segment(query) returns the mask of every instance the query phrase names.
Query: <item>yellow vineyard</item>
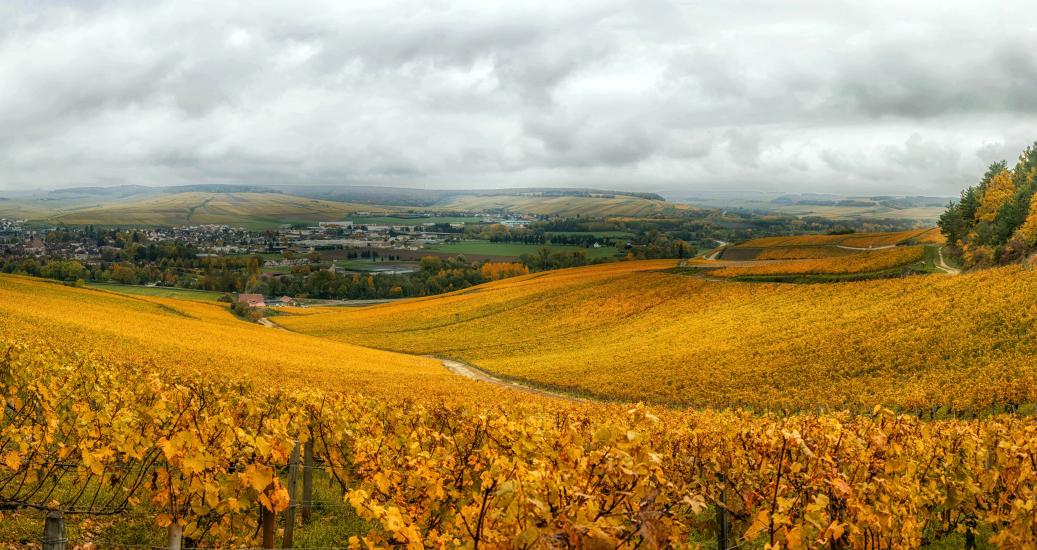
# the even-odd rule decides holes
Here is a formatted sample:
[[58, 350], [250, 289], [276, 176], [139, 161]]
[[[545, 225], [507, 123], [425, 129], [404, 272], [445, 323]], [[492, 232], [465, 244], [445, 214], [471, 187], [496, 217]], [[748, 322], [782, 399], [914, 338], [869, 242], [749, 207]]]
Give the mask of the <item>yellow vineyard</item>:
[[[923, 246], [902, 246], [893, 248], [870, 251], [863, 251], [829, 257], [766, 263], [759, 265], [732, 267], [725, 267], [711, 271], [709, 275], [717, 277], [734, 277], [768, 275], [829, 274], [847, 274], [876, 272], [890, 269], [924, 260], [925, 251]], [[830, 248], [818, 247], [819, 250], [834, 250]], [[778, 259], [776, 258], [764, 258], [762, 253], [759, 259]], [[789, 250], [778, 248], [774, 250]]]
[[[475, 401], [451, 405], [429, 398], [418, 384], [399, 396], [373, 399], [316, 388], [292, 390], [81, 357], [39, 344], [0, 344], [0, 389], [7, 419], [0, 429], [0, 502], [119, 514], [207, 546], [255, 546], [258, 524], [289, 513], [299, 497], [281, 474], [301, 445], [312, 449], [320, 468], [343, 493], [342, 503], [367, 522], [361, 531], [340, 533], [335, 546], [401, 547], [550, 546], [560, 540], [579, 545], [626, 548], [698, 548], [716, 533], [714, 520], [722, 509], [733, 542], [757, 547], [810, 548], [821, 546], [912, 548], [960, 534], [985, 533], [988, 541], [1004, 548], [1028, 548], [1037, 543], [1029, 504], [1037, 495], [1031, 460], [1037, 450], [1037, 430], [1031, 422], [1007, 415], [981, 421], [923, 421], [876, 407], [870, 414], [756, 416], [743, 412], [681, 412], [594, 405], [571, 408], [550, 401], [534, 405], [513, 396], [488, 405]], [[87, 542], [90, 546], [125, 547], [109, 537]]]
[[1037, 395], [1037, 340], [1018, 336], [1034, 333], [1037, 316], [1037, 274], [1015, 267], [953, 277], [939, 276], [821, 285], [753, 284], [717, 282], [660, 271], [672, 261], [622, 263], [537, 274], [496, 282], [453, 294], [355, 310], [338, 310], [297, 317], [279, 317], [277, 323], [295, 331], [359, 345], [459, 359], [505, 377], [568, 391], [614, 399], [638, 400], [696, 406], [807, 409], [817, 407], [867, 409], [878, 403], [915, 410], [943, 407], [953, 410], [981, 410], [996, 404], [1033, 402]]
[[[296, 330], [382, 347], [455, 356], [533, 380], [620, 397], [655, 398], [717, 406], [751, 404], [756, 408], [826, 404], [858, 407], [857, 413], [756, 414], [742, 410], [677, 410], [540, 397], [458, 377], [427, 360], [244, 323], [219, 305], [119, 295], [0, 275], [0, 392], [6, 420], [0, 427], [0, 505], [35, 506], [117, 515], [162, 543], [167, 530], [203, 546], [254, 546], [260, 543], [257, 520], [288, 515], [300, 498], [285, 475], [297, 445], [312, 448], [316, 466], [342, 496], [329, 509], [347, 508], [366, 522], [336, 534], [336, 545], [387, 547], [549, 547], [558, 541], [621, 548], [710, 547], [721, 509], [733, 544], [778, 548], [907, 548], [974, 537], [1006, 549], [1037, 545], [1031, 507], [1037, 488], [1031, 457], [1037, 456], [1037, 426], [1027, 418], [1003, 414], [981, 420], [921, 420], [869, 404], [879, 400], [906, 407], [946, 403], [959, 410], [1033, 401], [1032, 342], [1017, 335], [1033, 329], [1037, 279], [1018, 268], [963, 276], [818, 286], [718, 283], [665, 272], [674, 261], [623, 263], [522, 276], [443, 296], [357, 310], [316, 310], [277, 319]], [[136, 547], [109, 529], [83, 539], [97, 547]], [[943, 321], [960, 310], [972, 320], [952, 325]], [[620, 384], [605, 387], [600, 370], [608, 370]], [[19, 522], [20, 513], [4, 512], [3, 525]]]
[[285, 331], [277, 331], [235, 319], [223, 305], [165, 298], [132, 297], [105, 291], [72, 288], [51, 282], [16, 276], [0, 276], [0, 322], [3, 338], [25, 341], [43, 338], [60, 344], [60, 348], [90, 355], [100, 355], [119, 361], [154, 365], [164, 371], [210, 376], [231, 380], [247, 380], [283, 387], [303, 388], [317, 386], [338, 390], [392, 393], [409, 379], [419, 380], [433, 391], [450, 392], [450, 388], [442, 388], [441, 381], [453, 379], [436, 361], [327, 341]]
[[850, 255], [855, 253], [855, 251], [827, 246], [795, 246], [793, 247], [770, 247], [764, 248], [755, 256], [754, 260], [781, 260], [804, 259], [813, 259], [837, 257]]
[[943, 242], [943, 238], [938, 229], [921, 229], [899, 232], [829, 235], [802, 235], [782, 237], [766, 237], [754, 239], [736, 245], [737, 248], [760, 248], [810, 246], [839, 246], [853, 248], [870, 248], [895, 245], [910, 242], [921, 244], [939, 244]]

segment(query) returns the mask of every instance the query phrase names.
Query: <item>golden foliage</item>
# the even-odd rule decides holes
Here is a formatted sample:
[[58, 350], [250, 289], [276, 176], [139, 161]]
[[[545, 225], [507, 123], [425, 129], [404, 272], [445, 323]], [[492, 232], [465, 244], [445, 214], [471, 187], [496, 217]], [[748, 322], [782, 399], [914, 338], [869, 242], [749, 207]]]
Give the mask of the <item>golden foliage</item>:
[[933, 228], [919, 235], [909, 239], [910, 242], [918, 244], [937, 244], [941, 245], [946, 244], [946, 238], [939, 228]]
[[[432, 361], [261, 327], [236, 320], [221, 306], [167, 299], [137, 298], [0, 275], [0, 411], [0, 508], [26, 506], [88, 511], [96, 506], [150, 516], [158, 528], [176, 522], [202, 546], [255, 545], [257, 510], [283, 510], [292, 503], [281, 477], [295, 443], [312, 439], [318, 462], [346, 492], [345, 499], [373, 528], [353, 546], [421, 548], [492, 547], [670, 548], [715, 536], [715, 507], [727, 508], [735, 544], [769, 548], [915, 548], [952, 533], [986, 532], [1001, 549], [1037, 546], [1032, 504], [1037, 501], [1037, 425], [1029, 418], [1001, 414], [978, 420], [923, 420], [871, 405], [876, 401], [908, 409], [974, 411], [995, 405], [1031, 403], [1036, 397], [1035, 341], [1022, 337], [1037, 326], [1037, 276], [1016, 267], [950, 277], [927, 277], [832, 285], [729, 284], [662, 272], [675, 261], [620, 263], [514, 277], [448, 295], [353, 310], [317, 310], [276, 320], [297, 330], [381, 347], [461, 357], [513, 377], [621, 398], [647, 398], [718, 407], [700, 411], [563, 401], [517, 393], [453, 376]], [[744, 404], [760, 408], [850, 407], [855, 413], [754, 414], [745, 410], [716, 410]]]
[[528, 267], [519, 262], [485, 262], [481, 268], [481, 273], [483, 277], [491, 281], [497, 280], [520, 275], [525, 275], [529, 273]]
[[66, 476], [84, 488], [105, 487], [118, 509], [150, 515], [158, 528], [176, 522], [197, 542], [218, 546], [254, 544], [257, 509], [283, 510], [293, 502], [277, 472], [285, 468], [292, 446], [312, 438], [317, 459], [346, 492], [345, 500], [375, 527], [352, 545], [419, 548], [569, 546], [623, 548], [691, 547], [691, 539], [713, 536], [712, 507], [726, 507], [736, 543], [775, 548], [855, 547], [912, 548], [949, 533], [989, 529], [991, 541], [1004, 549], [1037, 545], [1032, 508], [1037, 488], [1032, 462], [1037, 453], [1037, 428], [1031, 421], [1006, 415], [975, 421], [922, 421], [878, 407], [869, 414], [754, 415], [741, 411], [652, 411], [642, 406], [529, 404], [514, 399], [492, 406], [403, 397], [374, 399], [322, 390], [265, 389], [136, 365], [116, 364], [53, 351], [39, 341], [0, 346], [0, 391], [7, 421], [0, 428], [0, 505], [37, 505], [40, 494], [48, 494], [47, 508], [89, 509], [80, 491], [50, 493]]
[[322, 340], [286, 331], [276, 331], [236, 319], [224, 305], [162, 298], [138, 297], [98, 290], [75, 288], [44, 280], [6, 275], [0, 277], [0, 323], [3, 327], [3, 336], [23, 338], [44, 334], [82, 353], [102, 354], [125, 361], [155, 364], [161, 368], [178, 372], [194, 372], [236, 380], [244, 378], [297, 387], [317, 386], [391, 393], [399, 386], [401, 376], [427, 379], [430, 391], [452, 391], [436, 382], [452, 378], [436, 361]]
[[1034, 246], [1037, 242], [1037, 193], [1031, 199], [1027, 216], [1023, 224], [1017, 230], [1019, 237], [1029, 246]]
[[1015, 192], [1015, 188], [1012, 171], [1008, 170], [1003, 170], [992, 178], [987, 187], [980, 200], [980, 204], [976, 211], [976, 220], [984, 222], [992, 222], [996, 217], [1001, 208], [1011, 199]]
[[755, 257], [755, 260], [778, 260], [809, 259], [830, 258], [851, 255], [853, 251], [848, 250], [832, 246], [802, 246], [800, 247], [769, 247], [763, 248], [759, 254]]
[[854, 248], [869, 248], [896, 245], [906, 241], [920, 239], [933, 239], [933, 229], [920, 229], [898, 232], [870, 233], [856, 233], [833, 235], [803, 235], [759, 238], [734, 245], [740, 248], [800, 247], [807, 246], [842, 246]]
[[918, 410], [938, 405], [957, 410], [980, 410], [995, 404], [1033, 402], [1037, 397], [1037, 340], [1018, 336], [1037, 330], [1037, 274], [1018, 268], [1003, 268], [953, 277], [933, 276], [822, 285], [736, 284], [656, 271], [661, 265], [653, 262], [624, 262], [523, 276], [484, 285], [472, 291], [353, 310], [329, 310], [302, 317], [278, 317], [276, 322], [295, 331], [361, 345], [463, 360], [504, 377], [563, 390], [612, 398], [702, 406], [804, 409], [818, 406], [863, 409], [878, 403]]
[[902, 246], [893, 248], [859, 252], [854, 254], [834, 257], [824, 257], [820, 259], [787, 261], [748, 266], [725, 267], [711, 271], [710, 275], [718, 277], [729, 277], [773, 275], [818, 274], [842, 274], [865, 273], [881, 271], [920, 261], [924, 258], [924, 246]]

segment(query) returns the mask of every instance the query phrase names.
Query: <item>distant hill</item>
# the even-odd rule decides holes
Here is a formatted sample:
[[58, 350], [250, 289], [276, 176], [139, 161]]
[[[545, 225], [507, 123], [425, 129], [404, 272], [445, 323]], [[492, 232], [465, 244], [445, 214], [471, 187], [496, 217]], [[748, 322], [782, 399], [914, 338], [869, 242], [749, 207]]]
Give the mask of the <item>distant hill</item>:
[[441, 191], [407, 188], [368, 186], [327, 186], [305, 185], [285, 185], [274, 187], [285, 193], [319, 199], [343, 202], [377, 204], [384, 204], [413, 207], [427, 207], [444, 198]]
[[910, 196], [899, 197], [891, 196], [853, 197], [844, 197], [836, 195], [809, 194], [783, 195], [772, 200], [772, 203], [780, 205], [813, 206], [869, 207], [880, 206], [895, 209], [926, 208], [941, 208], [947, 205], [948, 197]]
[[160, 188], [162, 192], [174, 194], [177, 193], [192, 193], [196, 192], [215, 193], [272, 193], [279, 194], [283, 192], [266, 186], [261, 186], [234, 184], [197, 184], [195, 185], [190, 185], [166, 187]]
[[114, 199], [153, 194], [159, 192], [158, 188], [139, 185], [121, 185], [123, 186], [101, 187], [85, 187], [63, 188], [51, 190], [47, 195], [52, 198], [65, 199], [81, 197], [102, 198]]
[[289, 223], [334, 220], [359, 211], [382, 212], [406, 210], [463, 211], [574, 217], [629, 216], [650, 216], [673, 210], [674, 206], [657, 194], [574, 188], [524, 188], [481, 190], [435, 190], [366, 186], [299, 186], [285, 185], [261, 186], [242, 184], [201, 184], [167, 187], [131, 186], [62, 188], [3, 203], [0, 216], [79, 224], [146, 225], [174, 225], [194, 223], [219, 223], [264, 228]]
[[816, 217], [843, 220], [901, 220], [917, 222], [920, 226], [934, 224], [950, 198], [926, 196], [853, 196], [817, 193], [767, 193], [745, 194], [732, 193], [695, 196], [676, 195], [677, 199], [702, 207], [743, 210], [760, 214], [771, 213], [785, 214], [800, 217]]
[[384, 212], [384, 208], [308, 198], [277, 193], [209, 192], [184, 191], [138, 200], [105, 204], [78, 210], [65, 211], [52, 216], [50, 220], [73, 224], [123, 225], [158, 225], [225, 224], [257, 229], [274, 227], [284, 224], [340, 220], [345, 216], [359, 211]]
[[665, 201], [663, 197], [655, 193], [575, 188], [553, 188], [547, 187], [492, 189], [486, 190], [435, 190], [393, 187], [361, 186], [273, 186], [288, 193], [315, 198], [348, 202], [384, 204], [406, 206], [432, 206], [458, 197], [521, 196], [605, 198], [618, 197], [632, 197], [658, 201]]
[[629, 195], [575, 195], [530, 193], [524, 194], [465, 195], [448, 198], [435, 204], [434, 207], [449, 210], [480, 211], [569, 217], [640, 216], [656, 215], [672, 209], [672, 205], [662, 200], [655, 200]]

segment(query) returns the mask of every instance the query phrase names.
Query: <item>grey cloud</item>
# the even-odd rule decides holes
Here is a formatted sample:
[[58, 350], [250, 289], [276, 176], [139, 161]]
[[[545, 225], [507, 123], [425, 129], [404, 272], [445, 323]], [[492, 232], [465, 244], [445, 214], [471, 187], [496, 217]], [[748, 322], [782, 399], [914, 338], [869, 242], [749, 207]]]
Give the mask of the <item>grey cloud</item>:
[[725, 135], [727, 139], [727, 147], [729, 154], [734, 161], [742, 166], [752, 168], [758, 166], [759, 159], [762, 151], [761, 144], [761, 138], [758, 132], [752, 131], [744, 131], [733, 129], [728, 131]]
[[1016, 150], [1012, 150], [1003, 142], [995, 142], [993, 143], [985, 143], [979, 146], [975, 152], [976, 157], [985, 163], [990, 164], [1003, 160], [1007, 160], [1020, 153]]
[[908, 192], [911, 186], [955, 195], [965, 173], [978, 175], [990, 158], [1013, 155], [1033, 139], [1037, 121], [1037, 30], [1027, 25], [1028, 0], [1006, 0], [993, 9], [962, 1], [777, 3], [758, 0], [576, 0], [564, 3], [533, 0], [490, 4], [473, 0], [436, 0], [249, 2], [186, 0], [10, 1], [0, 8], [0, 188], [117, 183], [165, 184], [222, 181], [322, 183], [377, 182], [405, 185], [611, 184], [628, 188], [781, 185], [801, 191]]
[[955, 149], [933, 141], [927, 141], [917, 134], [912, 134], [902, 146], [885, 148], [885, 156], [892, 163], [908, 169], [925, 170], [932, 170], [944, 166], [957, 166], [960, 156], [959, 152]]

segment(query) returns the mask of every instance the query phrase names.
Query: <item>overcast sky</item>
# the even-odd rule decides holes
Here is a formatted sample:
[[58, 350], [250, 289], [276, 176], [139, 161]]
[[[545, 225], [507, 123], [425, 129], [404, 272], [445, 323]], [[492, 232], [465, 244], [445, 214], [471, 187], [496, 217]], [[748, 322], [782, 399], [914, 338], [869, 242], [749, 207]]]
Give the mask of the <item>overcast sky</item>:
[[82, 185], [220, 183], [349, 183], [461, 188], [526, 185], [579, 185], [637, 189], [805, 191], [843, 193], [952, 194], [977, 179], [989, 161], [1013, 158], [1037, 137], [1037, 28], [1033, 0], [688, 1], [430, 1], [358, 0], [206, 1], [4, 0], [0, 4], [0, 189], [24, 189]]

